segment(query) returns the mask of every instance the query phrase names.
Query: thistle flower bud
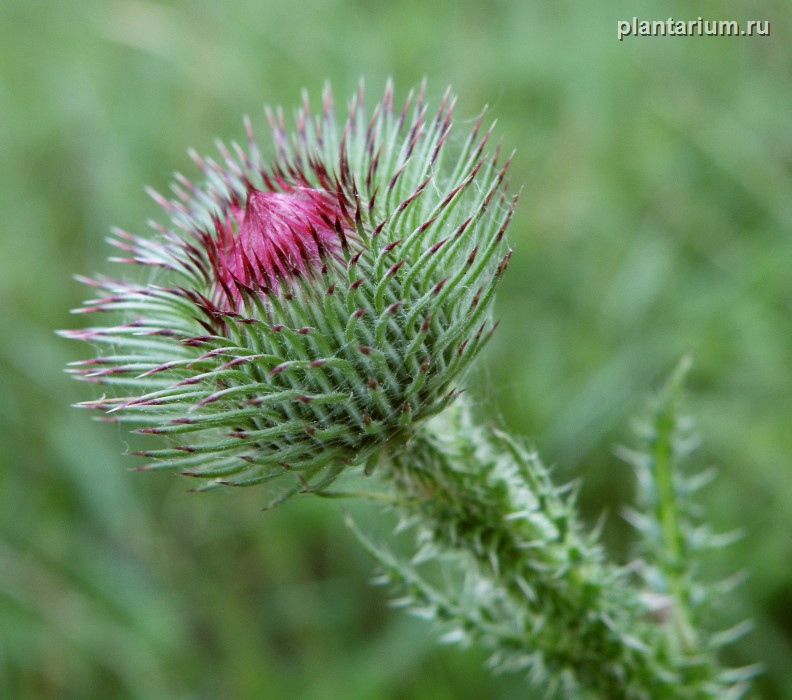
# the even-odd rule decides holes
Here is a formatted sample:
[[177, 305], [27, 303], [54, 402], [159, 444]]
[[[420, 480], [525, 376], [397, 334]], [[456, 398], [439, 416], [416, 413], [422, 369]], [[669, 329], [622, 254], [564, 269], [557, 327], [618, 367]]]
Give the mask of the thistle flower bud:
[[105, 277], [81, 280], [98, 290], [100, 298], [89, 301], [77, 313], [118, 312], [120, 323], [63, 333], [107, 349], [99, 357], [76, 363], [71, 370], [78, 378], [112, 387], [117, 395], [79, 404], [104, 411], [103, 419], [138, 424], [138, 432], [167, 436], [168, 446], [140, 453], [152, 460], [145, 468], [169, 468], [204, 480], [199, 490], [221, 485], [267, 484], [270, 506], [298, 492], [323, 489], [348, 467], [372, 460], [385, 446], [407, 439], [415, 424], [441, 411], [456, 395], [461, 378], [493, 330], [489, 312], [494, 292], [510, 257], [503, 238], [515, 204], [505, 193], [505, 166], [486, 150], [490, 131], [481, 134], [481, 117], [468, 134], [458, 138], [451, 120], [454, 98], [447, 92], [436, 112], [429, 114], [422, 87], [396, 110], [389, 85], [380, 104], [367, 113], [361, 89], [351, 102], [345, 122], [337, 124], [330, 92], [325, 92], [320, 113], [312, 113], [307, 100], [296, 115], [293, 133], [287, 133], [282, 112], [267, 112], [276, 155], [266, 161], [247, 121], [247, 146], [218, 144], [219, 160], [192, 155], [204, 175], [199, 185], [177, 174], [170, 199], [150, 192], [171, 219], [167, 225], [153, 224], [154, 237], [142, 237], [118, 230], [110, 242], [126, 254], [118, 261], [146, 267], [144, 283]]

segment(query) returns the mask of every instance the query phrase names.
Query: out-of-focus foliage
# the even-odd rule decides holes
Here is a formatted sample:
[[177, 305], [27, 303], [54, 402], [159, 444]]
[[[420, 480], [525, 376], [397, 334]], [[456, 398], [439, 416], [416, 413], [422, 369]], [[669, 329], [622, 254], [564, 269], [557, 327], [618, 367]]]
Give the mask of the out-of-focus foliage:
[[[144, 183], [163, 190], [175, 169], [193, 172], [184, 150], [210, 151], [214, 137], [242, 138], [242, 113], [261, 123], [263, 102], [296, 105], [303, 86], [315, 97], [328, 78], [338, 95], [350, 94], [362, 75], [375, 96], [390, 75], [400, 91], [426, 77], [436, 97], [451, 83], [462, 97], [457, 114], [474, 116], [482, 103], [491, 103], [502, 141], [519, 151], [510, 177], [524, 192], [510, 233], [515, 253], [497, 304], [502, 324], [482, 362], [473, 393], [508, 428], [531, 439], [560, 476], [584, 478], [582, 499], [592, 521], [607, 511], [606, 537], [626, 557], [632, 535], [617, 513], [632, 492], [632, 471], [613, 455], [613, 444], [628, 440], [628, 417], [685, 351], [695, 356], [688, 405], [704, 441], [697, 459], [720, 468], [720, 477], [704, 494], [714, 529], [744, 528], [744, 539], [711, 562], [712, 573], [746, 569], [750, 579], [723, 604], [723, 623], [753, 617], [757, 629], [730, 649], [730, 664], [765, 662], [767, 670], [756, 686], [764, 698], [792, 697], [792, 238], [792, 53], [788, 2], [706, 2], [693, 10], [685, 3], [433, 3], [193, 1], [5, 1], [0, 9], [0, 287], [4, 331], [0, 336], [0, 696], [56, 698], [250, 697], [295, 698], [525, 698], [520, 678], [492, 678], [481, 667], [483, 654], [438, 648], [427, 626], [386, 609], [383, 591], [366, 583], [373, 566], [345, 529], [336, 504], [302, 499], [262, 515], [255, 491], [186, 495], [189, 484], [173, 476], [131, 473], [120, 451], [147, 446], [112, 426], [92, 423], [67, 405], [91, 397], [90, 389], [70, 382], [61, 369], [83, 351], [51, 333], [80, 321], [67, 314], [85, 295], [71, 273], [114, 272], [103, 238], [112, 224], [138, 232], [157, 209], [142, 193]], [[616, 38], [617, 19], [769, 19], [769, 38]], [[377, 510], [361, 509], [356, 522], [379, 528]]]

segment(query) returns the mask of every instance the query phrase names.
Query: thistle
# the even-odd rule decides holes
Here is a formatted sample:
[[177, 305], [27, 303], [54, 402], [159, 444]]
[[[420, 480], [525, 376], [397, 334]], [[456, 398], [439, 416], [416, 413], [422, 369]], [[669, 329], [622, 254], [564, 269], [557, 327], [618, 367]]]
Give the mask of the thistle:
[[[628, 567], [611, 562], [577, 514], [573, 488], [555, 486], [539, 457], [495, 429], [480, 427], [460, 393], [466, 372], [494, 329], [490, 314], [493, 296], [511, 256], [503, 239], [516, 202], [506, 194], [506, 169], [479, 118], [468, 134], [458, 134], [451, 119], [454, 99], [448, 92], [430, 114], [421, 88], [396, 110], [389, 85], [380, 104], [367, 111], [361, 90], [352, 100], [342, 126], [338, 125], [329, 91], [315, 115], [306, 98], [290, 135], [281, 112], [267, 112], [276, 156], [265, 160], [247, 121], [247, 146], [218, 144], [218, 161], [192, 154], [204, 177], [198, 185], [177, 174], [170, 198], [151, 192], [170, 220], [147, 238], [116, 230], [111, 242], [126, 254], [118, 261], [144, 267], [146, 284], [105, 277], [79, 278], [100, 293], [77, 313], [111, 312], [116, 324], [63, 332], [106, 351], [71, 368], [79, 379], [107, 386], [114, 394], [80, 404], [164, 441], [159, 448], [135, 453], [151, 460], [141, 469], [172, 469], [201, 481], [197, 489], [261, 484], [265, 507], [300, 493], [347, 496], [330, 488], [342, 473], [377, 473], [369, 496], [387, 504], [415, 535], [415, 551], [406, 557], [352, 529], [382, 567], [382, 580], [399, 589], [401, 604], [443, 627], [446, 641], [479, 644], [491, 650], [494, 669], [524, 672], [536, 683], [571, 697], [718, 700], [741, 697], [754, 670], [725, 670], [718, 664], [717, 649], [740, 632], [715, 634], [705, 629], [704, 604], [724, 592], [694, 576], [696, 555], [704, 548], [725, 543], [700, 526], [687, 500], [702, 480], [678, 473], [686, 444], [677, 408], [685, 367], [679, 368], [662, 394], [641, 451], [629, 454], [639, 477], [639, 509], [630, 514], [641, 540], [639, 561]], [[424, 576], [426, 562], [443, 567], [443, 576]]]
[[453, 98], [447, 93], [434, 114], [428, 113], [423, 87], [397, 111], [389, 85], [381, 103], [370, 114], [365, 111], [362, 89], [352, 102], [344, 125], [338, 127], [330, 92], [325, 91], [320, 114], [313, 114], [307, 100], [296, 116], [294, 136], [287, 133], [282, 113], [267, 112], [277, 157], [266, 163], [247, 120], [247, 148], [219, 143], [220, 162], [191, 154], [206, 178], [200, 186], [177, 174], [172, 199], [150, 192], [170, 217], [170, 226], [152, 224], [158, 236], [150, 240], [119, 230], [110, 242], [128, 255], [119, 261], [149, 267], [148, 285], [102, 277], [84, 281], [102, 293], [78, 313], [121, 312], [122, 324], [68, 332], [68, 336], [108, 346], [109, 353], [77, 364], [73, 371], [79, 378], [116, 388], [118, 395], [80, 404], [107, 412], [107, 419], [141, 424], [138, 432], [168, 436], [170, 446], [138, 453], [154, 460], [143, 469], [170, 468], [202, 480], [201, 490], [222, 485], [266, 484], [268, 506], [299, 492], [323, 490], [349, 466], [373, 462], [382, 450], [404, 441], [416, 425], [445, 408], [458, 392], [458, 383], [492, 332], [489, 312], [494, 291], [509, 259], [503, 237], [515, 203], [505, 195], [506, 165], [486, 151], [490, 131], [480, 135], [482, 118], [461, 142], [452, 129]]

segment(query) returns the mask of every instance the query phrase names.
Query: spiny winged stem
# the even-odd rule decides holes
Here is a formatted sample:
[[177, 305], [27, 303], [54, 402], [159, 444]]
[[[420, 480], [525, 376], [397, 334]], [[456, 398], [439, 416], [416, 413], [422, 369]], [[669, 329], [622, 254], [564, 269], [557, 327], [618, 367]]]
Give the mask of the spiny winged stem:
[[661, 399], [656, 402], [653, 431], [648, 434], [648, 454], [652, 462], [650, 466], [656, 486], [656, 497], [646, 499], [654, 502], [655, 518], [660, 525], [660, 537], [656, 547], [658, 563], [666, 582], [669, 594], [675, 602], [672, 612], [672, 630], [678, 637], [678, 641], [686, 651], [694, 651], [697, 643], [695, 630], [690, 619], [690, 594], [685, 579], [685, 574], [688, 569], [686, 562], [688, 553], [678, 505], [684, 496], [677, 487], [678, 478], [674, 467], [680, 451], [675, 431], [681, 390], [690, 364], [689, 358], [684, 358], [670, 378]]
[[[713, 631], [709, 624], [713, 607], [744, 578], [739, 574], [719, 582], [703, 582], [698, 571], [702, 553], [730, 545], [741, 535], [738, 531], [716, 534], [701, 519], [693, 496], [714, 478], [715, 470], [692, 471], [684, 467], [697, 443], [690, 421], [681, 409], [685, 381], [691, 365], [690, 357], [683, 357], [650, 407], [650, 418], [635, 425], [643, 444], [639, 450], [620, 449], [620, 455], [633, 466], [637, 480], [637, 509], [627, 509], [625, 515], [638, 532], [636, 569], [644, 585], [655, 616], [663, 623], [668, 644], [674, 655], [682, 659], [710, 657], [711, 668], [717, 668], [715, 661], [718, 649], [750, 631], [750, 623], [742, 622], [725, 631]], [[747, 691], [750, 678], [761, 670], [759, 665], [738, 669], [722, 670], [718, 676], [731, 694], [721, 691], [724, 697], [733, 697]], [[682, 667], [686, 674], [703, 677], [695, 665], [687, 664]]]
[[[500, 670], [526, 671], [538, 682], [571, 697], [657, 699], [688, 698], [717, 700], [740, 697], [751, 671], [725, 671], [717, 664], [714, 645], [707, 640], [698, 644], [687, 617], [688, 591], [681, 585], [671, 585], [665, 602], [675, 610], [670, 619], [656, 613], [653, 592], [633, 576], [634, 567], [620, 567], [608, 562], [595, 533], [586, 533], [577, 515], [574, 488], [555, 486], [537, 455], [526, 451], [501, 431], [477, 426], [468, 405], [461, 401], [421, 428], [406, 449], [394, 455], [381, 472], [392, 489], [403, 526], [414, 526], [417, 538], [416, 553], [403, 556], [357, 532], [364, 545], [385, 569], [385, 580], [398, 586], [405, 594], [402, 604], [442, 624], [450, 641], [481, 644], [492, 650], [491, 664]], [[651, 456], [664, 456], [655, 474], [660, 492], [676, 467], [672, 446], [678, 430], [673, 398], [656, 411]], [[433, 583], [421, 571], [429, 561], [441, 561], [459, 574], [453, 586]], [[646, 516], [663, 524], [674, 521], [677, 495]], [[674, 583], [690, 565], [673, 544]], [[678, 372], [670, 390], [678, 390], [682, 372]]]

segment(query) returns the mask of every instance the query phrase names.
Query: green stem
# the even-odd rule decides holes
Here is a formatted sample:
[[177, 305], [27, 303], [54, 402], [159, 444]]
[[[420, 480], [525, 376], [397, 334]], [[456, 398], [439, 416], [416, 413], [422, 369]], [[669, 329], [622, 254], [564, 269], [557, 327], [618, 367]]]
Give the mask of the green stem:
[[684, 380], [690, 366], [690, 359], [685, 356], [671, 376], [657, 408], [655, 419], [655, 433], [650, 446], [653, 463], [653, 475], [657, 490], [657, 520], [661, 525], [662, 539], [660, 547], [661, 554], [659, 563], [671, 596], [674, 601], [674, 630], [685, 650], [693, 651], [697, 644], [696, 634], [691, 621], [689, 593], [684, 574], [686, 567], [685, 537], [679, 520], [678, 497], [675, 480], [676, 461], [674, 451], [674, 434], [678, 401]]
[[[383, 468], [397, 498], [397, 511], [418, 526], [418, 542], [432, 550], [434, 558], [461, 561], [467, 588], [478, 592], [473, 598], [457, 590], [437, 591], [421, 579], [412, 563], [400, 562], [388, 553], [378, 557], [387, 571], [413, 594], [417, 606], [430, 607], [438, 618], [456, 626], [460, 635], [490, 647], [503, 667], [529, 669], [533, 675], [567, 688], [576, 697], [668, 700], [679, 698], [707, 700], [735, 697], [718, 678], [719, 669], [711, 653], [695, 647], [696, 636], [685, 628], [685, 645], [674, 644], [665, 620], [653, 619], [644, 600], [645, 590], [629, 579], [625, 570], [608, 562], [594, 536], [585, 533], [578, 519], [571, 489], [555, 487], [537, 456], [526, 452], [504, 434], [476, 427], [465, 404], [453, 407], [420, 428], [403, 452], [394, 454], [389, 465]], [[662, 517], [665, 542], [669, 542], [669, 561], [682, 566], [678, 524], [673, 507], [673, 483], [670, 479], [671, 455], [664, 446], [655, 454], [664, 477]], [[676, 607], [686, 615], [685, 587], [677, 571], [671, 593]], [[673, 623], [689, 625], [685, 616]]]

